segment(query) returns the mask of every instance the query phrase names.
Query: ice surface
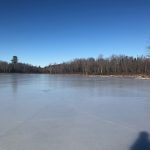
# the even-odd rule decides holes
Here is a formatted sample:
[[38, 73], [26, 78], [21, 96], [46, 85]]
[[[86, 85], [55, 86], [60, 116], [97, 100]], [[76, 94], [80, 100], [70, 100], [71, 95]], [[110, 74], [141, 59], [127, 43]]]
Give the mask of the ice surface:
[[129, 148], [134, 142], [138, 136], [139, 132], [143, 131], [150, 132], [150, 80], [141, 80], [130, 78], [94, 77], [88, 77], [76, 75], [50, 75], [28, 74], [0, 74], [0, 150], [129, 150]]

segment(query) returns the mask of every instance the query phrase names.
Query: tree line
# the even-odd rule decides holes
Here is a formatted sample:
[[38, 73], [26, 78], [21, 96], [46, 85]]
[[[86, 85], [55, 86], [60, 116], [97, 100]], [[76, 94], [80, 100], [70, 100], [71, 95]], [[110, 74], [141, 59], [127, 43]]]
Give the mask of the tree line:
[[149, 75], [150, 73], [150, 58], [142, 56], [138, 57], [133, 57], [121, 55], [117, 56], [118, 55], [112, 55], [112, 56], [108, 58], [104, 58], [101, 56], [95, 59], [96, 58], [90, 58], [84, 59], [86, 58], [75, 59], [71, 61], [62, 63], [60, 64], [52, 64], [43, 68], [22, 63], [18, 63], [18, 57], [14, 56], [11, 63], [0, 61], [0, 73], [40, 73], [59, 74], [75, 74], [94, 75], [143, 75]]
[[33, 66], [28, 64], [20, 63], [10, 63], [2, 61], [0, 61], [0, 73], [42, 73], [43, 71], [44, 70], [40, 67]]
[[114, 55], [108, 58], [104, 58], [101, 56], [96, 59], [95, 58], [79, 59], [74, 59], [73, 61], [67, 62], [60, 64], [56, 64], [50, 65], [44, 69], [46, 71], [51, 74], [76, 74], [95, 75], [132, 75], [141, 74], [146, 75], [150, 74], [150, 59], [146, 57], [142, 56], [138, 57], [133, 57], [121, 55], [118, 56]]

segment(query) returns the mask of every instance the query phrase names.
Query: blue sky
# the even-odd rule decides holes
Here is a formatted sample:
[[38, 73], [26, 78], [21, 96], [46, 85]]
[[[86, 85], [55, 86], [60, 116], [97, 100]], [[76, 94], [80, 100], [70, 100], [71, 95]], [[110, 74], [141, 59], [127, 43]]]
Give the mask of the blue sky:
[[103, 54], [103, 56], [107, 57], [113, 54], [122, 54], [134, 56], [141, 55], [146, 55], [146, 48], [150, 43], [150, 0], [0, 0], [0, 60], [10, 61], [13, 55], [17, 55], [21, 62], [29, 63], [35, 65], [39, 65], [43, 66], [52, 63], [58, 63], [71, 60], [74, 58], [98, 57], [98, 55]]

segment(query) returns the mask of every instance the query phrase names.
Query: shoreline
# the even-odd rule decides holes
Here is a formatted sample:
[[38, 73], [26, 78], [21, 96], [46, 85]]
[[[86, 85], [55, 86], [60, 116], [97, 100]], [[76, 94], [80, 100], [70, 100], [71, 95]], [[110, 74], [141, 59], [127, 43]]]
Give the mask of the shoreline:
[[150, 76], [146, 75], [86, 75], [84, 76], [95, 77], [106, 77], [110, 78], [108, 77], [119, 78], [128, 78], [139, 79], [146, 80], [150, 80]]
[[39, 74], [43, 75], [41, 74], [52, 75], [63, 75], [78, 76], [93, 77], [101, 77], [110, 78], [108, 77], [117, 78], [128, 78], [139, 79], [146, 80], [150, 80], [150, 75], [140, 75], [142, 74], [136, 75], [94, 75], [90, 74], [92, 75], [88, 74], [90, 75], [86, 74], [88, 75], [84, 74], [66, 74], [68, 73], [64, 74], [57, 74], [43, 73], [0, 73], [1, 74]]
[[88, 75], [84, 74], [48, 74], [51, 75], [63, 75], [78, 76], [93, 77], [103, 77], [107, 78], [111, 77], [116, 78], [130, 78], [137, 79], [150, 80], [150, 75], [140, 75], [142, 74], [136, 75], [94, 75], [90, 74], [92, 75], [88, 74], [90, 75], [86, 74]]
[[90, 74], [92, 75], [88, 74], [90, 75], [86, 74], [88, 75], [84, 74], [79, 74], [81, 73], [77, 74], [69, 74], [65, 73], [67, 74], [48, 74], [51, 75], [66, 75], [70, 76], [68, 75], [73, 76], [77, 76], [92, 77], [101, 77], [110, 78], [108, 77], [117, 78], [126, 78], [139, 79], [146, 80], [150, 80], [150, 75], [141, 75], [143, 74], [135, 75], [94, 75]]

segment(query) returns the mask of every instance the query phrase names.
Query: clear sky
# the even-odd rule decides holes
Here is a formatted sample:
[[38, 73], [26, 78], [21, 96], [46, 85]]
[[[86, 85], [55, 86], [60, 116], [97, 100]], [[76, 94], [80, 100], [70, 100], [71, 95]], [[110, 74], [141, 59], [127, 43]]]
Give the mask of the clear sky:
[[99, 54], [103, 54], [106, 57], [112, 54], [122, 54], [134, 56], [146, 54], [146, 48], [150, 43], [150, 0], [0, 0], [0, 60], [10, 61], [10, 60], [13, 55], [17, 55], [21, 62], [44, 66], [50, 63], [57, 63], [71, 60], [74, 58], [98, 57]]

